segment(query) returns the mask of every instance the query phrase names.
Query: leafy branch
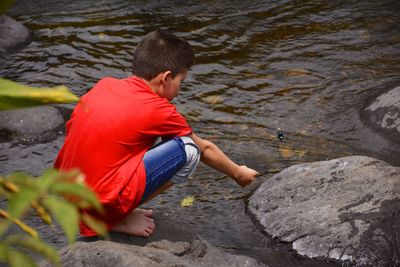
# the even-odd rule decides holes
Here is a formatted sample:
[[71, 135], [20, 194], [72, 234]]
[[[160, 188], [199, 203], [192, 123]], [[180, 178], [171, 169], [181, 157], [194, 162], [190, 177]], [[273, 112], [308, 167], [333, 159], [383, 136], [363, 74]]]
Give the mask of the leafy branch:
[[[57, 265], [59, 261], [56, 251], [42, 240], [36, 230], [24, 223], [22, 219], [29, 211], [36, 212], [44, 223], [52, 225], [52, 218], [54, 218], [63, 230], [70, 244], [75, 243], [78, 230], [78, 226], [79, 220], [90, 221], [90, 226], [100, 234], [106, 237], [107, 233], [105, 225], [96, 219], [80, 211], [84, 209], [94, 209], [99, 212], [103, 212], [102, 207], [98, 201], [95, 193], [85, 186], [83, 176], [79, 171], [61, 172], [50, 168], [39, 177], [33, 177], [24, 173], [15, 173], [5, 177], [0, 176], [0, 197], [8, 199], [8, 210], [0, 210], [0, 215], [3, 219], [0, 224], [0, 260], [6, 261], [12, 266], [22, 266], [13, 264], [13, 257], [20, 254], [15, 249], [16, 247], [28, 249], [38, 253]], [[20, 235], [4, 236], [5, 231], [13, 224], [16, 224], [26, 235]], [[31, 266], [35, 264], [32, 258], [26, 254], [22, 258]]]

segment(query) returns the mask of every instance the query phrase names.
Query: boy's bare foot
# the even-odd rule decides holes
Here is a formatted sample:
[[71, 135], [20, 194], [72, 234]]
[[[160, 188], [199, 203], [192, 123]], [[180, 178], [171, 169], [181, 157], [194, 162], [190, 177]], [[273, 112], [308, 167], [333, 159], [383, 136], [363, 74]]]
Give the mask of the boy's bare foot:
[[153, 234], [155, 227], [154, 221], [151, 217], [154, 211], [150, 210], [140, 209], [137, 208], [120, 223], [110, 230], [113, 232], [119, 232], [131, 235], [136, 236], [148, 237]]
[[152, 217], [153, 214], [153, 210], [143, 209], [139, 208], [137, 208], [131, 213], [135, 213], [134, 212], [143, 214], [148, 217]]

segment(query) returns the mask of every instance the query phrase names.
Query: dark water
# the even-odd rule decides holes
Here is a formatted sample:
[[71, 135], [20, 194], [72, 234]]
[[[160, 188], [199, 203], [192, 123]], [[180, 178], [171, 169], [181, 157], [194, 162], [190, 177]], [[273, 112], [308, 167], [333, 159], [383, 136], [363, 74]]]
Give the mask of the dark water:
[[[202, 165], [191, 180], [180, 188], [173, 189], [151, 203], [155, 209], [170, 211], [192, 225], [199, 234], [216, 245], [232, 252], [253, 256], [272, 266], [311, 266], [297, 258], [288, 256], [260, 234], [244, 213], [244, 201], [253, 190], [274, 173], [293, 164], [359, 154], [367, 155], [382, 159], [400, 166], [399, 144], [392, 144], [370, 130], [361, 122], [359, 113], [370, 98], [400, 84], [400, 2], [396, 0], [368, 1], [309, 1], [287, 0], [265, 1], [185, 1], [61, 0], [18, 0], [9, 13], [34, 31], [35, 39], [29, 46], [0, 60], [0, 76], [37, 86], [66, 85], [79, 95], [84, 94], [99, 79], [105, 76], [125, 77], [130, 75], [130, 59], [135, 46], [144, 34], [159, 27], [169, 29], [192, 44], [196, 54], [196, 63], [184, 83], [181, 94], [174, 102], [200, 136], [212, 140], [234, 159], [264, 172], [255, 184], [245, 189], [240, 188], [224, 176]], [[0, 172], [5, 173], [17, 170], [24, 170], [37, 174], [50, 165], [63, 141], [62, 133], [59, 138], [48, 143], [27, 146], [16, 142], [0, 143]], [[189, 194], [196, 197], [193, 207], [180, 207], [180, 201]], [[285, 139], [281, 142], [276, 135], [278, 130], [283, 131]]]

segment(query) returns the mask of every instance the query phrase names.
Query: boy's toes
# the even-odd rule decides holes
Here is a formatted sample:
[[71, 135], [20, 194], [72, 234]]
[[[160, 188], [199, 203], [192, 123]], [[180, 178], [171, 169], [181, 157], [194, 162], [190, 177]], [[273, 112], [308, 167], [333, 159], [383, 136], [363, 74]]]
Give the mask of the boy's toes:
[[148, 228], [152, 230], [156, 229], [155, 228], [155, 224], [153, 222], [149, 222], [151, 223], [148, 223], [147, 228]]
[[136, 208], [134, 211], [134, 213], [142, 214], [148, 217], [151, 217], [153, 214], [153, 210], [149, 209], [144, 209]]
[[153, 214], [153, 210], [148, 210], [144, 209], [142, 210], [144, 215], [148, 217], [151, 217]]
[[149, 236], [153, 234], [154, 230], [149, 228], [147, 229], [146, 230], [145, 232], [149, 235]]
[[142, 235], [144, 237], [149, 237], [151, 234], [149, 232], [145, 231], [144, 231]]

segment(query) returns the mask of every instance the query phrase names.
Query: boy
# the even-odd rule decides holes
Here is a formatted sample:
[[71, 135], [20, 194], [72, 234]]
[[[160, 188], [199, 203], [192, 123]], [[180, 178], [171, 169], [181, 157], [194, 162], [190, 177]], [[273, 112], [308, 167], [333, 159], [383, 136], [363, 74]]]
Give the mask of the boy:
[[[106, 222], [109, 230], [137, 236], [149, 237], [154, 231], [155, 227], [151, 211], [137, 208], [140, 204], [153, 198], [174, 184], [184, 182], [194, 170], [200, 158], [206, 164], [230, 176], [241, 186], [249, 185], [258, 173], [245, 166], [239, 166], [228, 158], [216, 145], [197, 136], [182, 116], [169, 101], [178, 95], [181, 83], [185, 78], [189, 68], [193, 65], [194, 55], [190, 44], [165, 30], [157, 30], [146, 35], [135, 50], [133, 60], [133, 76], [125, 79], [103, 78], [86, 94], [81, 99], [66, 126], [66, 136], [64, 144], [55, 162], [55, 167], [64, 170], [79, 168], [86, 176], [85, 182], [96, 192], [107, 213], [100, 218]], [[97, 234], [86, 225], [81, 222], [80, 229], [82, 236], [92, 236]], [[162, 138], [161, 144], [153, 146], [158, 137]]]

